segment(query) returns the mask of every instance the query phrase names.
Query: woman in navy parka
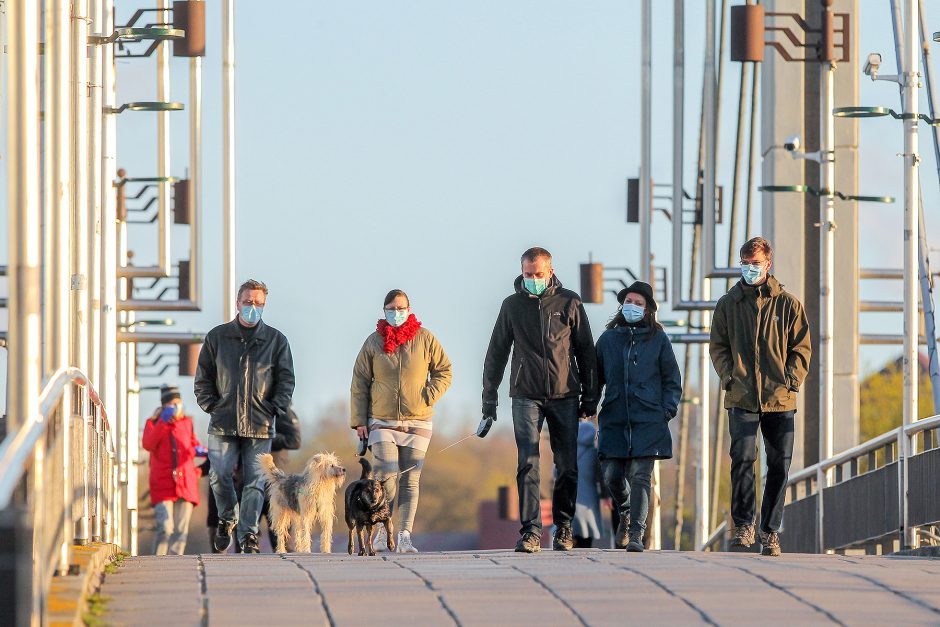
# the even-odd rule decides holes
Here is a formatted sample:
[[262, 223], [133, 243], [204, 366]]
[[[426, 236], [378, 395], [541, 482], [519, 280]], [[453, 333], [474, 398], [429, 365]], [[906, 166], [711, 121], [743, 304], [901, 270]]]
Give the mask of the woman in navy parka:
[[681, 395], [681, 377], [671, 343], [654, 316], [657, 308], [650, 284], [638, 281], [617, 294], [621, 307], [597, 342], [599, 382], [604, 394], [599, 417], [599, 456], [605, 485], [620, 516], [615, 542], [616, 547], [638, 552], [643, 550], [643, 539], [649, 507], [651, 477], [655, 460], [672, 458], [672, 438], [668, 423], [676, 415]]

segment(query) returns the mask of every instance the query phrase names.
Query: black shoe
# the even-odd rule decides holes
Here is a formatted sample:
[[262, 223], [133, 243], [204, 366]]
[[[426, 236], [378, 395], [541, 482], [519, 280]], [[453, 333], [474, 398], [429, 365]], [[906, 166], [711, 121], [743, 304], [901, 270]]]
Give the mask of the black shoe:
[[643, 552], [644, 550], [643, 540], [642, 533], [638, 532], [631, 532], [629, 535], [629, 541], [626, 546], [626, 552]]
[[232, 538], [232, 532], [235, 527], [235, 523], [231, 522], [219, 521], [215, 535], [213, 539], [213, 548], [215, 553], [223, 553], [228, 549], [231, 544]]
[[553, 541], [553, 550], [558, 551], [568, 551], [572, 549], [574, 544], [571, 525], [569, 524], [564, 524], [557, 527]]
[[259, 540], [257, 535], [249, 532], [242, 541], [241, 544], [241, 552], [247, 554], [257, 554], [261, 552], [260, 549]]
[[535, 553], [541, 551], [541, 537], [532, 532], [525, 532], [517, 543], [515, 549], [516, 552], [531, 553]]
[[629, 527], [630, 523], [629, 516], [621, 515], [615, 535], [614, 541], [616, 549], [625, 549], [629, 541]]

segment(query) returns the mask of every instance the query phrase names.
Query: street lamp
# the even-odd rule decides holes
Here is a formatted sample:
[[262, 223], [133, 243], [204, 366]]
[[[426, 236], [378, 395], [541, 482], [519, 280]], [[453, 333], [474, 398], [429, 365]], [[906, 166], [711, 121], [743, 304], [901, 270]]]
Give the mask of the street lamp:
[[146, 111], [155, 112], [176, 111], [185, 109], [183, 103], [175, 102], [163, 102], [141, 101], [122, 104], [120, 107], [103, 107], [105, 113], [119, 114], [126, 110], [133, 111]]

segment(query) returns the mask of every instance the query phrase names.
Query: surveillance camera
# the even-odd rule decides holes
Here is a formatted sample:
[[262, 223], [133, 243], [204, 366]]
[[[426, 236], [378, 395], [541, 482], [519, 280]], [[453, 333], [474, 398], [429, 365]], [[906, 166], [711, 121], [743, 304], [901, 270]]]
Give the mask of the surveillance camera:
[[868, 53], [866, 61], [863, 70], [865, 75], [873, 77], [877, 75], [882, 61], [881, 53]]
[[786, 139], [783, 145], [784, 149], [790, 152], [795, 152], [799, 150], [801, 146], [801, 140], [799, 135], [792, 135]]

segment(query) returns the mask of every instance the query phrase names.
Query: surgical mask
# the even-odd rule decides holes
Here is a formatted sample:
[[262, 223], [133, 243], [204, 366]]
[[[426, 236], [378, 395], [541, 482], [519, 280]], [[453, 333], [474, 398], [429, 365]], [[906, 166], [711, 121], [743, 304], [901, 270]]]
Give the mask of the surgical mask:
[[624, 303], [621, 308], [622, 313], [626, 321], [631, 324], [639, 322], [643, 317], [645, 313], [645, 309], [644, 308], [631, 303]]
[[250, 325], [256, 324], [261, 320], [262, 314], [264, 308], [253, 305], [246, 305], [241, 308], [241, 317], [243, 322]]
[[523, 278], [523, 284], [526, 290], [532, 294], [539, 296], [546, 290], [548, 283], [548, 279], [542, 278]]
[[741, 269], [743, 279], [750, 285], [756, 284], [761, 278], [763, 270], [762, 265], [758, 264], [742, 264]]
[[409, 310], [385, 310], [385, 319], [391, 326], [398, 327], [405, 323], [410, 315]]

